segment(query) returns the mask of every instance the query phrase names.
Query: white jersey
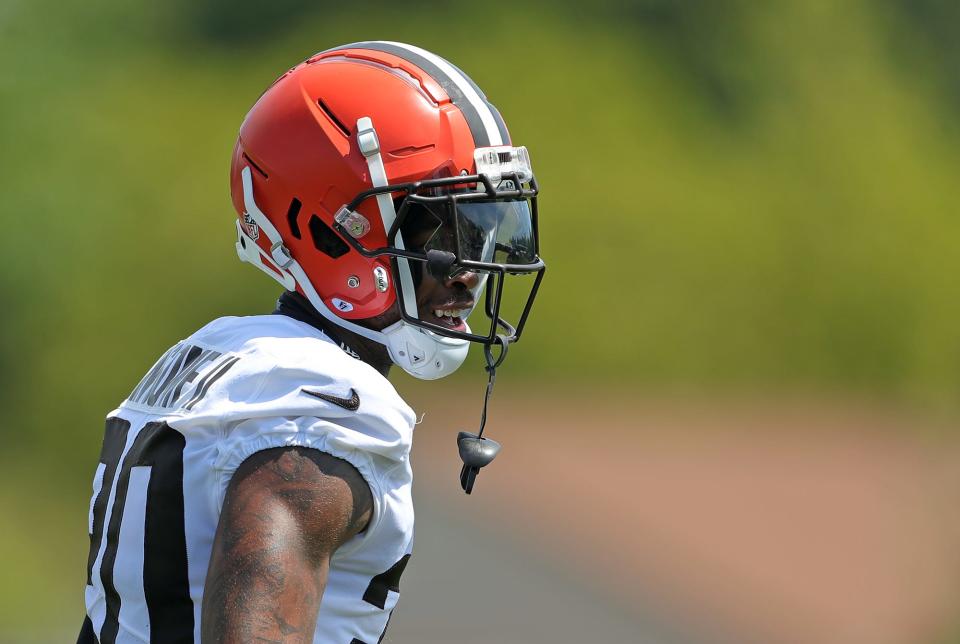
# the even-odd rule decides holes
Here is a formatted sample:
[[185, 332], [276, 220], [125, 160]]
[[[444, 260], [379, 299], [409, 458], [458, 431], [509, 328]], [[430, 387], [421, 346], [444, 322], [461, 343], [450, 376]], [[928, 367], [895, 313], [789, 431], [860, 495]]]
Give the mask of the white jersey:
[[89, 519], [91, 544], [86, 592], [87, 620], [80, 641], [107, 644], [126, 642], [200, 642], [201, 601], [214, 537], [227, 485], [238, 466], [254, 452], [286, 445], [315, 448], [352, 463], [368, 483], [373, 497], [373, 514], [367, 529], [334, 552], [313, 642], [327, 644], [375, 644], [382, 636], [398, 597], [399, 578], [411, 552], [413, 538], [412, 477], [409, 459], [415, 416], [389, 382], [371, 366], [350, 356], [316, 328], [283, 315], [217, 319], [168, 351], [122, 404], [108, 416], [100, 462], [94, 480]]

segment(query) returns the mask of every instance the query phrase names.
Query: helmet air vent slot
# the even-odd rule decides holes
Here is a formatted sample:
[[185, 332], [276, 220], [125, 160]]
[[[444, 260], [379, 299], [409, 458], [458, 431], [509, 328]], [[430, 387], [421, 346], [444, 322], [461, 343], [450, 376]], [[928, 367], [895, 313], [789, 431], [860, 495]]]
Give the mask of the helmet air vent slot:
[[308, 225], [314, 245], [317, 250], [335, 259], [345, 254], [349, 251], [349, 247], [343, 239], [315, 214], [313, 214], [310, 219]]
[[268, 179], [268, 175], [244, 152], [242, 155], [246, 162], [265, 179]]
[[345, 136], [349, 137], [350, 133], [348, 129], [342, 121], [336, 117], [330, 108], [326, 105], [322, 99], [317, 100], [318, 105], [331, 121]]
[[293, 198], [290, 204], [287, 215], [287, 219], [291, 232], [296, 239], [302, 239], [301, 231], [298, 223], [297, 218], [301, 209], [301, 203], [298, 198]]

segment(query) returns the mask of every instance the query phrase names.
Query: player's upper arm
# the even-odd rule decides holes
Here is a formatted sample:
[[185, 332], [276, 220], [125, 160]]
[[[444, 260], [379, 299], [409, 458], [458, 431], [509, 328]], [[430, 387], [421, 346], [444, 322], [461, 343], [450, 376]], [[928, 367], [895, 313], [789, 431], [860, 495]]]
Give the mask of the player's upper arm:
[[372, 513], [372, 495], [366, 482], [350, 463], [317, 450], [295, 446], [259, 451], [243, 462], [234, 474], [225, 497], [211, 557], [203, 599], [202, 638], [204, 643], [261, 641], [312, 642], [315, 622], [333, 551], [366, 527]]

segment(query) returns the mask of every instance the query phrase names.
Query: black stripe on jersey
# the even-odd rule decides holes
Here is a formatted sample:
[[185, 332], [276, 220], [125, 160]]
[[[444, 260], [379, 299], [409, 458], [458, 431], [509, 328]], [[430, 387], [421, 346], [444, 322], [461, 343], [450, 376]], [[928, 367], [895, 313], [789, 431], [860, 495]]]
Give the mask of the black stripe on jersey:
[[177, 400], [188, 378], [194, 374], [193, 368], [201, 364], [204, 357], [216, 353], [209, 350], [204, 350], [199, 347], [191, 346], [178, 366], [174, 376], [166, 381], [158, 390], [160, 407], [169, 407]]
[[389, 591], [399, 592], [399, 587], [400, 579], [408, 562], [411, 555], [406, 554], [388, 570], [372, 578], [363, 596], [364, 601], [380, 608], [384, 609]]
[[[346, 49], [367, 49], [391, 54], [408, 61], [423, 70], [442, 86], [453, 102], [462, 112], [466, 120], [474, 140], [475, 147], [485, 147], [491, 145], [489, 136], [477, 109], [469, 100], [452, 78], [427, 58], [405, 48], [390, 43], [371, 41], [363, 41], [335, 48], [328, 51], [338, 51]], [[473, 81], [463, 74], [468, 83], [475, 88]], [[481, 100], [486, 101], [483, 93], [478, 91]], [[491, 110], [496, 121], [497, 117], [495, 110]]]
[[186, 351], [181, 352], [171, 363], [171, 368], [169, 371], [147, 398], [147, 405], [154, 406], [162, 394], [166, 392], [170, 383], [177, 378], [178, 375], [185, 371], [184, 366], [189, 360], [194, 359], [203, 351], [196, 347], [188, 346]]
[[162, 375], [171, 368], [170, 362], [177, 353], [182, 350], [181, 344], [177, 344], [166, 352], [141, 381], [130, 395], [129, 399], [135, 402], [144, 402], [143, 397], [155, 384]]
[[233, 357], [228, 359], [219, 367], [213, 370], [205, 376], [197, 386], [196, 394], [183, 408], [190, 411], [206, 394], [210, 387], [228, 371], [235, 363], [239, 361], [240, 357]]
[[78, 637], [77, 644], [99, 644], [93, 628], [92, 622], [88, 615], [84, 620], [80, 633]]
[[186, 539], [183, 479], [183, 453], [186, 438], [165, 423], [151, 423], [141, 431], [153, 434], [144, 442], [136, 465], [149, 465], [156, 475], [151, 477], [148, 487], [144, 537], [144, 596], [147, 604], [151, 627], [151, 641], [159, 643], [192, 643], [194, 639], [194, 608], [190, 593]]
[[93, 507], [93, 530], [90, 536], [90, 550], [88, 555], [87, 572], [87, 585], [92, 585], [92, 572], [103, 537], [104, 527], [103, 519], [106, 515], [106, 508], [121, 456], [125, 447], [127, 436], [130, 426], [128, 421], [115, 417], [111, 417], [106, 420], [104, 435], [99, 462], [105, 465], [100, 488]]
[[144, 594], [150, 620], [151, 643], [193, 643], [194, 614], [188, 578], [183, 493], [183, 450], [186, 442], [184, 436], [163, 422], [153, 422], [142, 428], [123, 461], [117, 481], [114, 503], [106, 536], [107, 542], [100, 570], [101, 579], [106, 601], [106, 616], [100, 632], [100, 644], [115, 644], [119, 629], [121, 598], [116, 588], [114, 573], [118, 551], [120, 531], [128, 492], [132, 467], [149, 466], [151, 470], [147, 491], [147, 502], [144, 534], [143, 565]]
[[377, 644], [382, 644], [384, 640], [386, 633], [388, 629], [394, 613], [394, 610], [391, 610], [388, 616], [388, 618], [383, 630], [378, 640]]

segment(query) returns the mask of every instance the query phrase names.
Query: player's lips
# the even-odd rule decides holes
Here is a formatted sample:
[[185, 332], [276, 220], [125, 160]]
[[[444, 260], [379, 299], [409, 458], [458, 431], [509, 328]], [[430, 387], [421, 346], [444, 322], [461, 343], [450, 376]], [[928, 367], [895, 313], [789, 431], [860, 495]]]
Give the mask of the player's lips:
[[469, 314], [473, 307], [473, 301], [451, 303], [440, 306], [432, 305], [428, 308], [427, 320], [436, 325], [458, 331], [466, 331], [466, 326], [463, 319]]

